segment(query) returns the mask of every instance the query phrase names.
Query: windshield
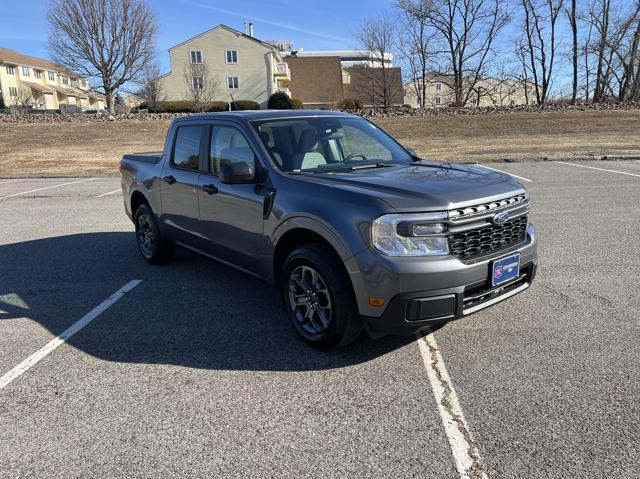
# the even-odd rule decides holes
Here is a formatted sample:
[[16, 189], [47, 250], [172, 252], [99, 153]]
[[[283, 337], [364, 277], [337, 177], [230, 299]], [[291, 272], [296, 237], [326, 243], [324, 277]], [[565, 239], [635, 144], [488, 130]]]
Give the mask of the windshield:
[[411, 155], [385, 133], [368, 121], [355, 117], [306, 117], [300, 118], [269, 120], [252, 122], [264, 144], [278, 167], [284, 172], [321, 172], [341, 170], [349, 171], [362, 168], [390, 166], [396, 164], [405, 165], [411, 162]]

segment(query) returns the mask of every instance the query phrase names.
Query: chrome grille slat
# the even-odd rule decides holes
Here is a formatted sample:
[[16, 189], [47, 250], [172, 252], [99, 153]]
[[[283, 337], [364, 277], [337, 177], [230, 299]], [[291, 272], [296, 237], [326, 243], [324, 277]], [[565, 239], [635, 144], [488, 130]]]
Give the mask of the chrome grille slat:
[[454, 222], [493, 213], [503, 209], [525, 206], [528, 202], [528, 198], [526, 193], [522, 193], [517, 195], [468, 207], [453, 209], [448, 211], [450, 221]]

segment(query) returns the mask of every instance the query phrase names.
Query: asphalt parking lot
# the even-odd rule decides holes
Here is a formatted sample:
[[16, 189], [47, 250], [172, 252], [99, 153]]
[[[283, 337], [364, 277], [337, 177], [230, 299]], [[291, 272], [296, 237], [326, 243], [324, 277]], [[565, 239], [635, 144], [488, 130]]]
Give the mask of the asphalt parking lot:
[[[181, 250], [167, 266], [148, 266], [137, 252], [132, 226], [123, 211], [118, 178], [86, 178], [0, 179], [0, 378], [6, 375], [130, 282], [140, 280], [129, 292], [100, 311], [88, 325], [9, 381], [0, 379], [0, 478], [35, 477], [460, 477], [422, 349], [415, 337], [366, 339], [331, 354], [313, 351], [295, 338], [273, 289], [258, 280], [212, 261]], [[540, 270], [533, 287], [513, 299], [442, 328], [433, 334], [478, 453], [480, 468], [471, 475], [507, 478], [639, 477], [640, 456], [640, 161], [610, 162], [488, 164], [520, 178], [534, 198], [533, 219], [540, 236]]]

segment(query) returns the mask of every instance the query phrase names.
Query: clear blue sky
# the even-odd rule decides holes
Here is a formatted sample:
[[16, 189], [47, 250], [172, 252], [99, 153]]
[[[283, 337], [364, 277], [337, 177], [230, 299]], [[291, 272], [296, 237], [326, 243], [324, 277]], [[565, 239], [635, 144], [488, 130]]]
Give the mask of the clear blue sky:
[[[158, 42], [158, 59], [164, 71], [168, 69], [168, 48], [221, 23], [242, 31], [244, 19], [253, 21], [255, 37], [261, 39], [293, 40], [296, 48], [302, 47], [307, 50], [348, 49], [356, 47], [352, 33], [364, 19], [391, 6], [391, 0], [237, 0], [233, 1], [207, 0], [148, 0], [147, 2], [156, 13], [160, 26]], [[23, 0], [12, 3], [11, 8], [5, 8], [0, 29], [0, 46], [38, 57], [48, 57], [47, 44], [47, 11], [50, 0]]]

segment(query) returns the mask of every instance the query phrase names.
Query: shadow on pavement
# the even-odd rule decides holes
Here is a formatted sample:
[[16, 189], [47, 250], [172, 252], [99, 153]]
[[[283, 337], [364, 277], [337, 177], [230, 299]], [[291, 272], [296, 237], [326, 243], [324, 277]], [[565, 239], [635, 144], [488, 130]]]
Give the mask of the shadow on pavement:
[[130, 280], [141, 279], [142, 283], [93, 322], [69, 340], [69, 344], [86, 353], [107, 361], [130, 363], [168, 364], [194, 368], [226, 370], [307, 371], [337, 368], [363, 363], [387, 354], [413, 341], [413, 337], [399, 338], [389, 337], [372, 341], [365, 334], [354, 344], [333, 352], [316, 352], [296, 337], [281, 306], [279, 293], [270, 285], [216, 262], [185, 251], [178, 251], [172, 261], [162, 266], [149, 266], [138, 254], [133, 233], [123, 232], [78, 234], [30, 241], [0, 246], [0, 321], [25, 316], [37, 322], [56, 336]]

